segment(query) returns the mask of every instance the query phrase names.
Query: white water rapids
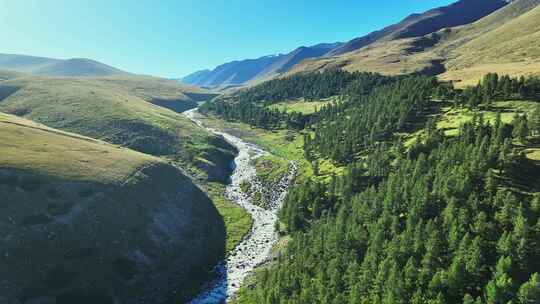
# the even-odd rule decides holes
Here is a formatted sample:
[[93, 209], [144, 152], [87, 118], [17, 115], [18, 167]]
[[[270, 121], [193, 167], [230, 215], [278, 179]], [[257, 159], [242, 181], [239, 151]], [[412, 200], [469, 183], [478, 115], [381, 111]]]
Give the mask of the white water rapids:
[[259, 265], [267, 261], [271, 254], [272, 247], [278, 240], [278, 235], [274, 225], [278, 218], [277, 213], [281, 207], [287, 193], [288, 187], [296, 174], [297, 166], [291, 162], [287, 173], [273, 190], [273, 201], [269, 203], [267, 209], [252, 204], [252, 197], [242, 192], [239, 186], [245, 181], [250, 182], [252, 189], [263, 186], [256, 182], [256, 170], [251, 161], [267, 152], [234, 136], [205, 126], [197, 117], [196, 108], [183, 113], [198, 125], [217, 135], [223, 136], [227, 141], [235, 146], [239, 152], [238, 156], [234, 159], [235, 168], [231, 178], [231, 182], [226, 188], [225, 196], [242, 207], [251, 215], [253, 222], [251, 230], [237, 246], [228, 255], [226, 259], [218, 264], [215, 268], [218, 278], [208, 283], [203, 292], [188, 303], [195, 304], [201, 304], [226, 303], [239, 289], [245, 278]]

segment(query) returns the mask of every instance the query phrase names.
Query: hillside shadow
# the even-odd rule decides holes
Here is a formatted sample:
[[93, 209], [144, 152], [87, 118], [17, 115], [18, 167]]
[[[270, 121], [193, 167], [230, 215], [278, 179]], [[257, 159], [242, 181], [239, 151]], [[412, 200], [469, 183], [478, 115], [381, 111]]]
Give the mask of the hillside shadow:
[[[164, 168], [153, 172], [146, 168], [141, 176], [148, 176], [152, 178], [121, 186], [69, 181], [39, 174], [30, 170], [12, 170], [0, 169], [0, 195], [4, 211], [13, 218], [3, 229], [8, 234], [17, 233], [17, 237], [4, 241], [2, 248], [9, 254], [4, 257], [6, 263], [0, 267], [0, 277], [8, 283], [0, 288], [0, 304], [3, 296], [10, 303], [104, 304], [123, 303], [157, 303], [184, 303], [198, 294], [205, 283], [216, 278], [215, 265], [224, 259], [226, 251], [226, 230], [225, 223], [214, 203], [204, 192], [175, 170]], [[94, 218], [100, 218], [99, 225], [95, 225]], [[51, 234], [55, 236], [54, 241], [48, 238]], [[5, 288], [16, 285], [15, 289]], [[154, 199], [162, 194], [161, 199]]]
[[408, 119], [405, 126], [399, 132], [414, 133], [425, 128], [427, 121], [432, 118], [439, 117], [443, 115], [442, 110], [445, 107], [451, 106], [452, 104], [451, 102], [435, 101], [430, 104], [430, 107], [412, 118]]
[[[226, 239], [227, 235], [226, 226], [223, 218], [212, 199], [199, 189], [206, 199], [197, 203], [200, 209], [201, 214], [204, 214], [206, 221], [200, 223], [198, 228], [211, 237], [207, 237], [207, 242], [198, 244], [201, 256], [206, 254], [205, 261], [199, 266], [191, 268], [183, 277], [185, 278], [180, 285], [176, 284], [173, 289], [169, 289], [173, 291], [166, 304], [186, 303], [221, 303], [220, 301], [200, 302], [192, 301], [213, 287], [214, 282], [221, 281], [227, 282], [227, 272], [223, 265], [223, 262], [226, 256]], [[227, 284], [225, 284], [224, 294], [227, 295]]]
[[180, 113], [184, 112], [197, 107], [198, 103], [194, 101], [188, 101], [180, 99], [167, 99], [153, 98], [152, 103], [156, 105], [161, 107], [166, 108], [175, 112]]
[[204, 102], [212, 99], [220, 95], [221, 94], [211, 93], [194, 93], [186, 92], [184, 94], [192, 99], [197, 102]]
[[507, 177], [501, 179], [505, 186], [515, 188], [525, 192], [530, 192], [531, 190], [534, 192], [540, 192], [540, 160], [531, 159], [526, 157], [513, 164], [507, 171]]
[[12, 95], [16, 93], [20, 88], [21, 87], [9, 86], [0, 86], [0, 102]]

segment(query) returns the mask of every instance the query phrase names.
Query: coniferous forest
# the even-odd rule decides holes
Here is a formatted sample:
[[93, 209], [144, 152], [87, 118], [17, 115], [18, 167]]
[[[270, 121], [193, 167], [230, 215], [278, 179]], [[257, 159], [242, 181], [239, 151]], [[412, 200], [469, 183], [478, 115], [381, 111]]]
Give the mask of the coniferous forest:
[[[204, 109], [228, 120], [245, 122], [268, 129], [292, 128], [302, 130], [304, 138], [304, 155], [307, 160], [327, 159], [346, 168], [345, 173], [325, 183], [311, 178], [299, 179], [289, 194], [280, 215], [281, 228], [291, 239], [274, 264], [258, 273], [254, 284], [243, 292], [239, 300], [244, 303], [540, 303], [540, 186], [530, 182], [540, 177], [535, 165], [524, 156], [522, 147], [540, 134], [540, 107], [531, 115], [516, 115], [511, 122], [503, 122], [500, 112], [491, 123], [480, 113], [461, 125], [455, 136], [448, 136], [437, 127], [432, 115], [443, 104], [474, 111], [490, 107], [496, 100], [519, 99], [536, 99], [540, 91], [540, 78], [512, 78], [489, 73], [477, 86], [460, 89], [431, 77], [418, 75], [389, 77], [368, 73], [353, 73], [331, 71], [313, 75], [296, 76], [292, 85], [287, 79], [275, 80], [247, 90], [229, 99], [216, 100], [206, 105]], [[311, 115], [266, 110], [266, 106], [284, 98], [323, 98], [333, 94], [341, 97]], [[406, 146], [396, 134], [413, 130], [421, 125], [423, 136]], [[332, 80], [316, 92], [320, 79]]]

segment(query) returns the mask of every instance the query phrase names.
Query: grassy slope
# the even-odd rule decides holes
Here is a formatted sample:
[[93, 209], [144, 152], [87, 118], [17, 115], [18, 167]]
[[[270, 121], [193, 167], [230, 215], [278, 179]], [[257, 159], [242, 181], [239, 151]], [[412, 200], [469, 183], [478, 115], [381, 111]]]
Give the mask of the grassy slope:
[[470, 84], [481, 78], [488, 71], [502, 74], [521, 75], [540, 74], [540, 6], [524, 14], [503, 24], [495, 29], [484, 34], [464, 44], [450, 52], [450, 59], [446, 64], [449, 71], [443, 75], [444, 79], [456, 80], [464, 78]]
[[[75, 132], [173, 160], [190, 174], [201, 181], [223, 218], [226, 229], [226, 245], [229, 250], [249, 231], [251, 224], [249, 214], [236, 205], [224, 199], [220, 190], [222, 186], [217, 183], [206, 184], [206, 181], [225, 181], [230, 171], [230, 162], [234, 156], [232, 148], [221, 139], [198, 127], [182, 115], [152, 104], [171, 103], [178, 110], [192, 107], [195, 99], [206, 97], [207, 91], [179, 85], [173, 81], [138, 76], [99, 78], [50, 78], [25, 76], [0, 83], [0, 93], [4, 98], [0, 103], [0, 111], [17, 114], [60, 129]], [[100, 167], [93, 166], [92, 162], [81, 163], [81, 169], [89, 170], [85, 177], [93, 176], [97, 179], [102, 178], [103, 172], [96, 172]], [[128, 160], [114, 158], [107, 154], [99, 154], [94, 157], [103, 157], [104, 161], [123, 163]], [[54, 151], [62, 155], [72, 157], [68, 151]], [[71, 167], [65, 167], [68, 174], [73, 172]], [[30, 169], [39, 164], [27, 164]], [[5, 142], [11, 142], [15, 138], [8, 138]], [[62, 168], [62, 164], [57, 164], [57, 168]], [[36, 155], [38, 161], [42, 154]], [[18, 160], [22, 163], [27, 161], [23, 159]], [[84, 168], [84, 164], [92, 168]]]
[[230, 201], [224, 197], [225, 189], [224, 185], [220, 183], [209, 183], [204, 186], [204, 190], [212, 200], [223, 220], [225, 227], [225, 248], [227, 253], [234, 248], [244, 237], [250, 230], [252, 225], [252, 218], [246, 211], [235, 203]]
[[333, 67], [338, 67], [350, 71], [371, 71], [394, 75], [422, 71], [436, 74], [443, 72], [441, 62], [448, 71], [442, 75], [443, 79], [461, 81], [461, 85], [473, 84], [481, 77], [488, 72], [497, 72], [501, 74], [519, 75], [540, 74], [540, 7], [533, 8], [540, 2], [536, 0], [519, 0], [471, 24], [463, 26], [439, 31], [435, 40], [430, 34], [425, 37], [382, 41], [356, 51], [339, 56], [322, 58], [304, 61], [293, 68], [288, 74], [326, 69]]
[[[0, 111], [25, 117], [52, 127], [119, 144], [145, 153], [169, 157], [194, 170], [193, 172], [203, 178], [207, 176], [217, 179], [223, 179], [226, 174], [225, 169], [232, 156], [230, 147], [218, 138], [202, 130], [182, 115], [152, 104], [157, 100], [176, 104], [176, 108], [189, 108], [195, 105], [191, 99], [186, 99], [185, 88], [170, 81], [147, 77], [76, 78], [22, 77], [0, 82], [0, 91], [10, 91], [0, 103]], [[198, 91], [190, 91], [189, 94], [198, 94]]]
[[315, 101], [306, 101], [302, 99], [297, 100], [285, 101], [271, 105], [267, 108], [273, 109], [277, 109], [281, 111], [285, 111], [289, 113], [292, 112], [298, 112], [304, 114], [310, 114], [315, 113], [318, 109], [322, 108], [325, 104], [331, 101], [331, 99], [327, 100]]
[[49, 128], [45, 126], [11, 115], [0, 113], [0, 149], [1, 153], [0, 164], [1, 168], [16, 168], [21, 170], [36, 171], [40, 173], [70, 180], [118, 184], [123, 181], [134, 171], [158, 160], [150, 156], [127, 149], [110, 145], [100, 141], [86, 137]]
[[388, 41], [383, 41], [363, 48], [357, 51], [333, 57], [325, 57], [317, 59], [304, 61], [294, 67], [287, 75], [291, 75], [297, 73], [315, 71], [333, 68], [342, 68], [348, 71], [364, 71], [377, 72], [390, 75], [397, 75], [406, 74], [430, 68], [432, 67], [431, 60], [434, 58], [423, 56], [411, 57], [418, 45], [420, 40], [415, 38], [404, 39]]
[[129, 73], [115, 68], [94, 60], [82, 58], [76, 58], [64, 60], [58, 59], [12, 54], [0, 54], [0, 69], [9, 70], [24, 73], [29, 73], [37, 75], [60, 76], [77, 76], [92, 77], [101, 76], [124, 75], [128, 75]]
[[16, 72], [4, 70], [0, 70], [0, 81], [7, 80], [23, 76], [23, 74]]
[[[3, 252], [0, 265], [0, 302], [15, 303], [39, 298], [43, 301], [56, 299], [56, 303], [112, 303], [112, 298], [140, 300], [149, 295], [155, 299], [164, 299], [173, 295], [173, 289], [188, 293], [200, 280], [205, 279], [202, 268], [214, 264], [225, 252], [225, 228], [222, 220], [209, 198], [184, 175], [179, 170], [157, 158], [82, 136], [57, 130], [7, 114], [0, 114], [0, 215], [0, 225], [5, 237], [0, 247]], [[178, 286], [166, 285], [172, 281]]]

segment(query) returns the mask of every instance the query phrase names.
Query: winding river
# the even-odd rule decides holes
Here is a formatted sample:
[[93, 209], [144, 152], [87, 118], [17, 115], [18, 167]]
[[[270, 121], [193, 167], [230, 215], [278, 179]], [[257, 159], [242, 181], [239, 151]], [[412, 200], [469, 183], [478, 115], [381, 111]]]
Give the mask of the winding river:
[[246, 277], [258, 266], [267, 261], [271, 254], [272, 248], [278, 240], [278, 235], [274, 225], [278, 218], [277, 214], [286, 196], [288, 187], [294, 178], [297, 170], [296, 164], [291, 162], [287, 173], [272, 191], [272, 200], [268, 205], [266, 209], [252, 204], [252, 197], [242, 192], [239, 186], [245, 181], [251, 182], [252, 190], [262, 186], [256, 180], [256, 170], [252, 163], [254, 159], [268, 153], [255, 145], [245, 142], [239, 138], [211, 128], [205, 127], [198, 117], [197, 109], [185, 111], [184, 115], [201, 127], [206, 129], [215, 134], [222, 136], [237, 148], [239, 153], [234, 162], [234, 171], [231, 177], [231, 182], [226, 188], [226, 197], [241, 206], [251, 215], [253, 222], [251, 230], [237, 246], [228, 254], [227, 258], [214, 267], [218, 275], [217, 279], [208, 283], [203, 292], [189, 303], [194, 304], [201, 304], [224, 303], [235, 294]]

